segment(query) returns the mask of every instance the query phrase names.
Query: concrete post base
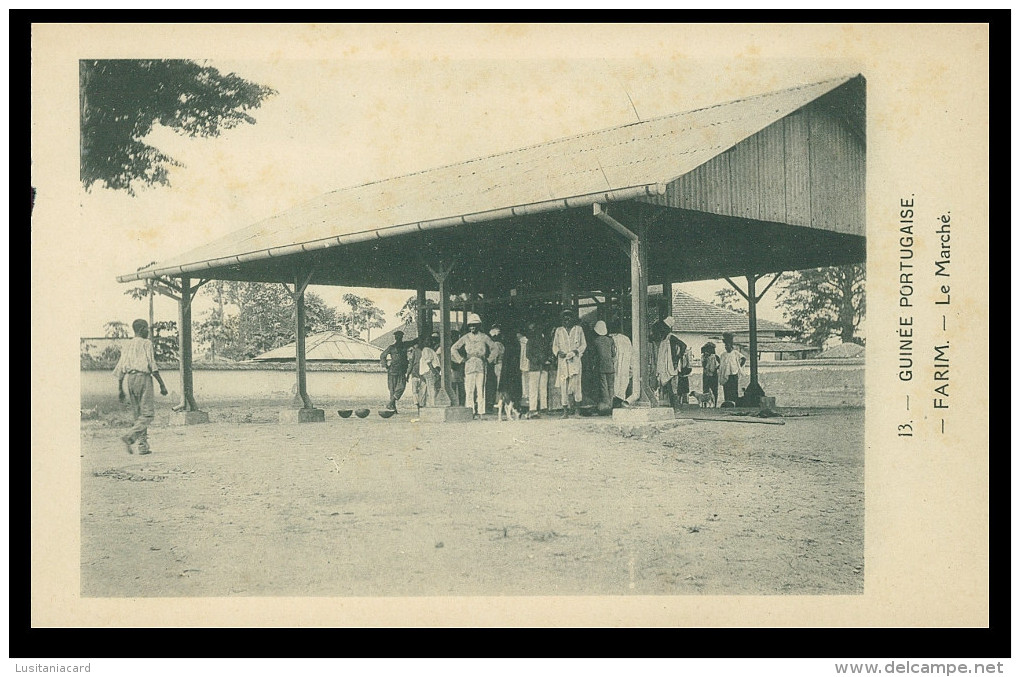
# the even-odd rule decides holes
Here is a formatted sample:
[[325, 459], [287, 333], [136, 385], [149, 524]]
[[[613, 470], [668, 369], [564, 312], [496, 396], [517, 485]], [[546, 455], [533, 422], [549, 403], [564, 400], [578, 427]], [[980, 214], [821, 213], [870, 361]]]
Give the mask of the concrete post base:
[[627, 408], [620, 408], [614, 409], [612, 418], [614, 423], [628, 424], [643, 423], [670, 420], [675, 420], [675, 415], [674, 410], [670, 407], [631, 407]]
[[302, 408], [298, 409], [287, 409], [279, 411], [279, 424], [285, 424], [325, 422], [325, 413], [323, 409], [313, 408]]
[[169, 417], [169, 425], [176, 426], [180, 426], [209, 423], [209, 413], [202, 411], [177, 411], [171, 413]]
[[473, 418], [473, 409], [466, 407], [452, 407], [423, 407], [420, 411], [419, 419], [423, 422], [450, 422], [471, 421]]

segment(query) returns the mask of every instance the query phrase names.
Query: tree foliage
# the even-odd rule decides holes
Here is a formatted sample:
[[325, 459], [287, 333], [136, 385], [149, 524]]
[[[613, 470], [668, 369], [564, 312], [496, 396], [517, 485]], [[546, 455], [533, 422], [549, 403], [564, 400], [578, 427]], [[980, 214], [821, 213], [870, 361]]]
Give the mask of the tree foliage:
[[80, 180], [87, 190], [96, 183], [134, 195], [134, 183], [169, 185], [169, 168], [180, 163], [143, 140], [157, 124], [191, 137], [216, 137], [224, 130], [256, 122], [249, 111], [258, 108], [266, 98], [276, 93], [273, 89], [246, 80], [232, 73], [223, 75], [215, 68], [189, 60], [164, 59], [160, 60], [83, 60], [79, 62], [80, 90]]
[[418, 304], [417, 295], [410, 295], [401, 308], [397, 313], [397, 318], [405, 325], [416, 323], [417, 319]]
[[742, 297], [731, 287], [720, 288], [714, 293], [717, 300], [715, 304], [732, 311], [747, 315], [748, 312], [747, 301]]
[[129, 325], [125, 322], [113, 320], [105, 323], [104, 328], [105, 336], [109, 338], [129, 338], [131, 335], [131, 331]]
[[819, 347], [832, 337], [838, 336], [842, 341], [863, 345], [865, 341], [857, 332], [866, 315], [865, 268], [864, 263], [846, 266], [823, 268], [793, 272], [780, 290], [778, 296], [778, 304], [789, 324], [800, 333], [801, 340]]
[[[295, 323], [295, 305], [291, 295], [282, 285], [250, 282], [218, 281], [203, 288], [203, 293], [216, 299], [216, 304], [195, 327], [195, 339], [209, 348], [210, 357], [238, 360], [250, 359], [296, 340]], [[344, 323], [344, 315], [325, 303], [315, 292], [305, 291], [305, 332], [312, 333], [339, 329]]]
[[432, 314], [436, 306], [436, 302], [430, 299], [426, 299], [425, 308], [426, 306], [425, 321], [426, 326], [424, 329], [417, 327], [418, 315], [418, 300], [416, 294], [409, 297], [401, 308], [397, 313], [397, 317], [403, 325], [416, 325], [418, 335], [432, 332]]
[[153, 345], [154, 356], [157, 362], [172, 362], [179, 359], [179, 333], [176, 321], [158, 321], [153, 324], [150, 337]]
[[343, 314], [342, 319], [347, 335], [360, 338], [362, 332], [366, 332], [370, 339], [371, 330], [385, 327], [385, 313], [372, 300], [349, 293], [343, 296], [343, 300], [350, 308], [350, 312]]

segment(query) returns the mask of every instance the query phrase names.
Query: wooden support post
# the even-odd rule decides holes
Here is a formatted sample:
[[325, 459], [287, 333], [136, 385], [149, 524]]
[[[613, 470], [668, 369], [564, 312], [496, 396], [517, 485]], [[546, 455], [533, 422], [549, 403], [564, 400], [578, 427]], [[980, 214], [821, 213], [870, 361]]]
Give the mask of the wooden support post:
[[445, 282], [446, 275], [437, 277], [439, 289], [439, 300], [441, 324], [440, 336], [441, 354], [441, 362], [440, 387], [437, 392], [435, 404], [439, 407], [450, 407], [457, 401], [456, 394], [452, 392], [452, 386], [450, 326], [449, 295]]
[[306, 317], [304, 301], [305, 291], [314, 273], [314, 268], [302, 280], [301, 273], [296, 271], [294, 286], [292, 290], [284, 283], [284, 287], [291, 293], [294, 302], [295, 332], [296, 337], [295, 346], [295, 361], [297, 381], [297, 392], [293, 401], [293, 409], [281, 410], [279, 419], [281, 424], [325, 422], [325, 411], [314, 407], [307, 391], [306, 372], [306, 352], [305, 331]]
[[647, 319], [648, 315], [647, 226], [643, 215], [638, 216], [637, 238], [631, 242], [631, 264], [632, 342], [639, 368], [638, 379], [634, 386], [639, 398], [632, 405], [638, 407], [658, 407], [657, 398], [650, 387], [650, 374]]
[[421, 345], [421, 341], [423, 337], [427, 338], [427, 332], [431, 331], [429, 326], [431, 318], [431, 313], [428, 314], [426, 292], [424, 284], [420, 282], [416, 291], [417, 309], [416, 318], [417, 332], [419, 345]]
[[748, 301], [750, 368], [750, 380], [749, 389], [752, 386], [758, 386], [758, 357], [757, 322], [756, 308], [759, 298], [756, 294], [755, 289], [755, 284], [757, 280], [757, 275], [752, 273], [746, 276], [747, 284], [747, 291], [746, 296]]
[[314, 407], [307, 392], [306, 369], [306, 354], [305, 329], [306, 317], [304, 299], [305, 288], [308, 283], [302, 284], [298, 273], [295, 277], [295, 283], [293, 296], [295, 308], [296, 354], [297, 390], [294, 403], [304, 409], [313, 409]]
[[193, 290], [191, 286], [189, 277], [182, 277], [179, 304], [179, 365], [182, 393], [182, 398], [180, 403], [175, 409], [179, 411], [199, 411], [193, 395], [192, 341], [191, 306]]
[[663, 320], [667, 317], [672, 315], [672, 307], [673, 303], [672, 292], [672, 283], [667, 281], [662, 283], [662, 301], [660, 302], [659, 313], [659, 319]]
[[148, 316], [150, 336], [153, 330], [154, 320], [154, 297], [155, 293], [154, 286], [154, 282], [151, 278], [146, 280], [146, 285], [148, 293]]
[[440, 385], [436, 397], [436, 407], [458, 407], [456, 394], [452, 390], [451, 344], [450, 337], [450, 311], [449, 292], [446, 285], [446, 281], [456, 262], [452, 263], [445, 268], [441, 261], [437, 270], [426, 263], [423, 263], [437, 283], [439, 288], [441, 325], [440, 338], [442, 364], [440, 378]]
[[648, 315], [648, 273], [647, 248], [649, 225], [648, 217], [642, 213], [637, 214], [637, 227], [634, 232], [610, 216], [600, 204], [593, 204], [594, 216], [630, 241], [631, 284], [631, 324], [634, 359], [639, 365], [638, 372], [634, 374], [634, 391], [638, 396], [632, 405], [639, 408], [650, 408], [658, 406], [658, 401], [650, 385], [651, 368], [649, 362], [649, 352], [647, 319]]

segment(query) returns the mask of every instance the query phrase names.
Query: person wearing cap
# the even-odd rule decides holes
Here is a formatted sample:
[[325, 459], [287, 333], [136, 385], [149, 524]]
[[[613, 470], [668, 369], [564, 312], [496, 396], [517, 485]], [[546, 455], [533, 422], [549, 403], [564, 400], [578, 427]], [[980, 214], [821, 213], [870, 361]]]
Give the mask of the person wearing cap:
[[522, 389], [526, 388], [528, 395], [528, 418], [538, 418], [541, 410], [548, 409], [548, 390], [549, 368], [551, 360], [547, 335], [539, 329], [536, 323], [533, 321], [528, 323], [526, 332], [518, 332], [518, 338], [521, 348], [520, 367], [522, 378]]
[[381, 365], [387, 370], [387, 382], [390, 398], [387, 408], [396, 412], [396, 402], [402, 397], [406, 387], [410, 365], [408, 345], [403, 340], [404, 333], [398, 330], [393, 333], [394, 343], [383, 352], [380, 358]]
[[614, 386], [617, 355], [616, 343], [608, 334], [607, 326], [603, 320], [598, 320], [593, 327], [596, 337], [593, 342], [595, 348], [596, 362], [596, 367], [599, 378], [600, 392], [600, 397], [598, 405], [599, 411], [603, 413], [611, 411], [613, 404], [612, 400], [615, 390]]
[[724, 332], [723, 337], [725, 351], [719, 358], [718, 378], [723, 387], [724, 393], [724, 400], [736, 403], [738, 396], [739, 377], [743, 374], [743, 366], [746, 359], [734, 346], [734, 333]]
[[[472, 407], [476, 415], [480, 416], [486, 413], [485, 383], [486, 363], [495, 362], [496, 345], [488, 335], [480, 331], [481, 319], [476, 313], [468, 313], [468, 332], [458, 339], [451, 348], [451, 359], [464, 362], [465, 393], [467, 406]], [[465, 357], [461, 357], [460, 348], [463, 348]]]
[[440, 342], [439, 333], [434, 333], [424, 341], [419, 366], [419, 375], [425, 386], [425, 406], [434, 407], [438, 385], [440, 381], [441, 359], [436, 349]]
[[[582, 356], [587, 346], [583, 330], [577, 321], [577, 317], [572, 309], [563, 309], [562, 314], [562, 325], [555, 330], [551, 352], [557, 357], [557, 383], [560, 387], [564, 418], [569, 417], [571, 408], [576, 416], [583, 397], [582, 392]], [[572, 404], [570, 399], [571, 395], [573, 399]]]

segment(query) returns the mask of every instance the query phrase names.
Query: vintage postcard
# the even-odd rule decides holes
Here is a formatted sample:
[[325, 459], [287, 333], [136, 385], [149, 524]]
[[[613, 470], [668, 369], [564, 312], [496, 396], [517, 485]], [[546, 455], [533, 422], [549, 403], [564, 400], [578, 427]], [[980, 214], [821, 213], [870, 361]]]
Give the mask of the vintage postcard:
[[32, 37], [33, 341], [33, 386], [32, 625], [39, 627], [181, 626], [397, 626], [986, 627], [989, 622], [988, 274], [989, 26], [982, 24], [847, 24], [34, 25]]

